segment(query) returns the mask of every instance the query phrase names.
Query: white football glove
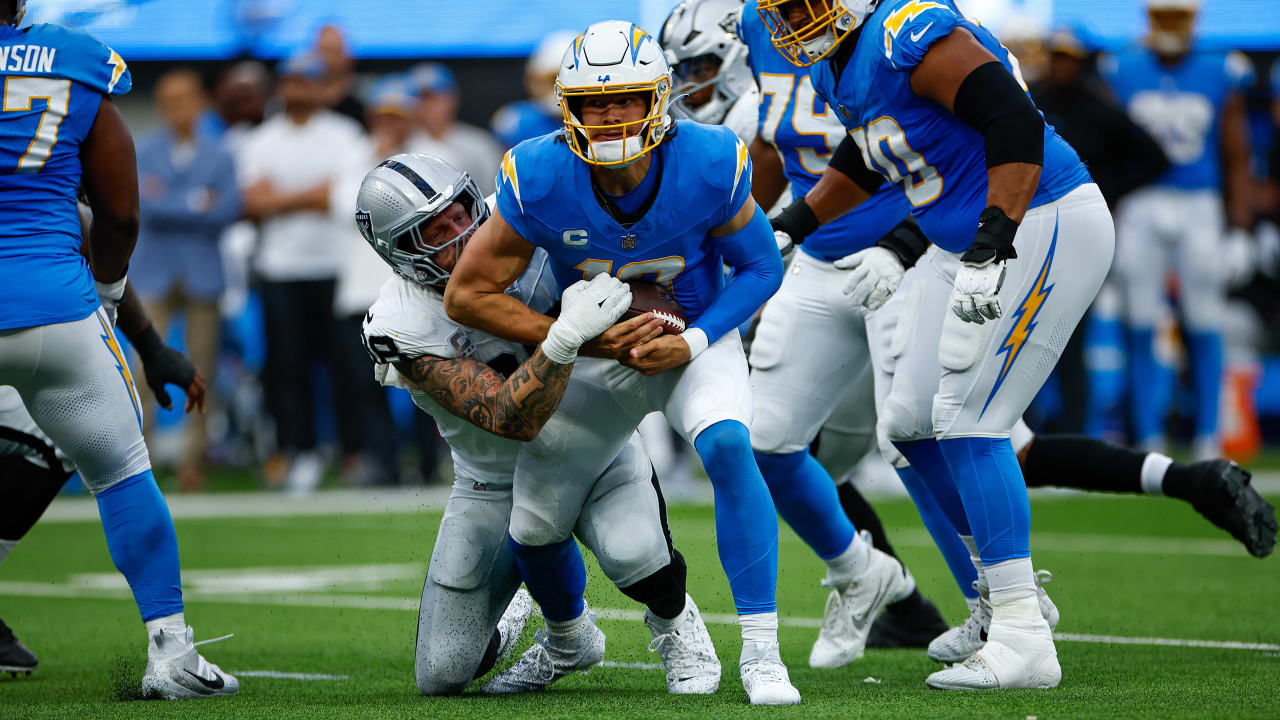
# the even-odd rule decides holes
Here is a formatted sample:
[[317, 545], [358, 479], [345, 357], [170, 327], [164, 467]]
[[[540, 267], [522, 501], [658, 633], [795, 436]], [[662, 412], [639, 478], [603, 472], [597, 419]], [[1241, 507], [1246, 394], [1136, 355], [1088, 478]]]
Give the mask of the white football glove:
[[982, 324], [988, 319], [993, 320], [1000, 318], [1002, 314], [998, 298], [998, 293], [1002, 286], [1005, 274], [1005, 260], [977, 264], [964, 262], [957, 272], [950, 301], [953, 312], [963, 321]]
[[562, 293], [560, 316], [550, 327], [541, 347], [544, 354], [557, 364], [568, 364], [574, 361], [581, 345], [598, 336], [614, 324], [631, 305], [632, 295], [628, 286], [616, 278], [606, 274], [600, 274], [589, 281], [583, 280], [575, 283]]
[[95, 280], [94, 285], [104, 310], [112, 327], [115, 327], [118, 311], [118, 306], [123, 297], [127, 279], [127, 275], [112, 283], [104, 283]]
[[838, 269], [852, 271], [843, 292], [847, 295], [854, 306], [864, 308], [868, 311], [875, 311], [884, 305], [897, 289], [905, 273], [905, 269], [895, 254], [891, 251], [879, 246], [874, 246], [836, 260], [833, 265]]

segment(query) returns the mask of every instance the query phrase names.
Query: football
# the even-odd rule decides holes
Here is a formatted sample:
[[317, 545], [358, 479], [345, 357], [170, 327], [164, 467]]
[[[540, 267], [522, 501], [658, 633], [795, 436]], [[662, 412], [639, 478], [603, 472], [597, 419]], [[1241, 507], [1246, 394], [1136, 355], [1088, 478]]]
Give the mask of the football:
[[625, 320], [646, 314], [651, 314], [661, 320], [664, 334], [680, 334], [687, 328], [687, 319], [683, 309], [669, 289], [664, 285], [644, 281], [630, 280], [626, 282], [632, 293], [632, 303], [621, 320]]

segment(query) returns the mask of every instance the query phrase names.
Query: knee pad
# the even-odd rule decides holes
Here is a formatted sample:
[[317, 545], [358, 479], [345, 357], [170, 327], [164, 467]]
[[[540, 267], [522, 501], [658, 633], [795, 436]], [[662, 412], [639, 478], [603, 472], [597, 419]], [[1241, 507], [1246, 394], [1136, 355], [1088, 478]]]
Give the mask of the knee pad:
[[446, 516], [442, 522], [432, 554], [428, 574], [433, 583], [449, 590], [465, 592], [476, 589], [487, 582], [496, 555], [505, 539], [502, 535], [495, 536], [490, 527], [460, 516]]
[[521, 545], [535, 547], [554, 544], [569, 538], [572, 534], [572, 526], [561, 528], [553, 519], [544, 517], [524, 507], [517, 506], [512, 509], [509, 531], [512, 538]]
[[896, 469], [903, 469], [909, 467], [909, 463], [906, 459], [896, 447], [887, 435], [887, 429], [883, 423], [877, 423], [877, 442], [879, 450], [884, 460], [889, 464]]
[[878, 428], [878, 433], [890, 442], [919, 440], [933, 437], [933, 426], [931, 412], [932, 398], [915, 398], [914, 406], [905, 403], [895, 394], [891, 394], [882, 407]]

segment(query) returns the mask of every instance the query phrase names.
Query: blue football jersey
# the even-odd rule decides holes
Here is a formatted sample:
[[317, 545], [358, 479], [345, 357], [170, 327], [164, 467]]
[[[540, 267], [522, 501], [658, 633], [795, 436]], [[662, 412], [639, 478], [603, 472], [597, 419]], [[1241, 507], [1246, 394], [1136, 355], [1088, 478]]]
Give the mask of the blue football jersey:
[[491, 121], [491, 129], [497, 139], [507, 148], [511, 148], [523, 141], [560, 130], [564, 127], [562, 116], [558, 113], [552, 114], [541, 104], [532, 100], [512, 102], [503, 106], [496, 112]]
[[1215, 189], [1221, 186], [1220, 120], [1225, 104], [1232, 93], [1245, 89], [1254, 79], [1249, 60], [1239, 53], [1214, 53], [1193, 51], [1175, 65], [1163, 65], [1149, 48], [1135, 46], [1117, 54], [1103, 57], [1099, 69], [1133, 119], [1157, 140], [1171, 162], [1171, 167], [1155, 184], [1182, 189]]
[[0, 330], [80, 320], [93, 312], [99, 303], [88, 268], [79, 251], [82, 241], [76, 197], [81, 178], [80, 145], [92, 127], [103, 95], [125, 94], [131, 88], [131, 78], [123, 58], [87, 33], [48, 23], [23, 29], [0, 27], [0, 84], [5, 89], [0, 113]]
[[[962, 252], [972, 244], [988, 196], [984, 141], [981, 135], [933, 101], [915, 95], [910, 89], [910, 74], [933, 43], [964, 27], [1015, 76], [1025, 89], [1016, 60], [989, 31], [964, 16], [953, 1], [886, 0], [864, 22], [857, 45], [838, 83], [829, 57], [812, 67], [813, 83], [819, 97], [836, 106], [838, 117], [856, 140], [869, 166], [900, 186], [921, 229], [932, 243], [952, 252]], [[1091, 179], [1074, 150], [1046, 123], [1043, 170], [1031, 208], [1057, 200]]]
[[660, 180], [653, 203], [637, 223], [625, 229], [601, 205], [593, 191], [589, 167], [570, 150], [561, 133], [542, 136], [516, 146], [504, 156], [497, 180], [497, 207], [505, 221], [523, 238], [548, 252], [559, 286], [564, 287], [604, 272], [624, 280], [646, 280], [669, 285], [693, 325], [725, 286], [724, 255], [709, 231], [730, 221], [750, 198], [751, 165], [745, 145], [728, 128], [677, 119], [674, 130], [652, 152], [660, 153]]
[[[791, 184], [792, 197], [801, 197], [815, 185], [828, 165], [833, 152], [846, 135], [846, 130], [831, 108], [816, 94], [808, 69], [796, 68], [772, 46], [769, 32], [757, 11], [756, 0], [747, 0], [737, 34], [749, 49], [748, 61], [760, 91], [758, 135], [777, 149], [783, 161], [784, 173]], [[800, 250], [818, 259], [831, 261], [869, 247], [906, 217], [911, 208], [898, 189], [887, 183], [871, 199], [807, 237]]]

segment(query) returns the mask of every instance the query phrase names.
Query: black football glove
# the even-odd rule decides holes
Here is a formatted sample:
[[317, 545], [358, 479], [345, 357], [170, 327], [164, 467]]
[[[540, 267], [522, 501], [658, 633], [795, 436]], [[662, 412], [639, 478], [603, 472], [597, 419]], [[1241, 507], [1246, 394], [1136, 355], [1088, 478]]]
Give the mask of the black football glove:
[[172, 409], [172, 401], [165, 388], [166, 384], [174, 384], [189, 393], [197, 375], [196, 369], [187, 356], [165, 344], [153, 326], [149, 326], [135, 339], [131, 339], [142, 361], [146, 382], [160, 405], [166, 409]]

